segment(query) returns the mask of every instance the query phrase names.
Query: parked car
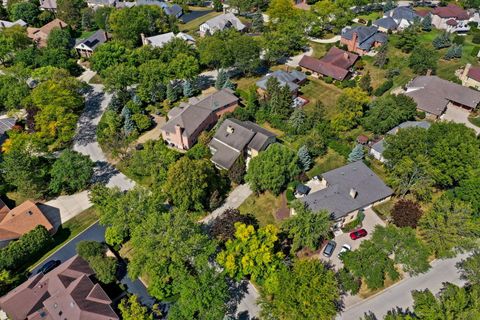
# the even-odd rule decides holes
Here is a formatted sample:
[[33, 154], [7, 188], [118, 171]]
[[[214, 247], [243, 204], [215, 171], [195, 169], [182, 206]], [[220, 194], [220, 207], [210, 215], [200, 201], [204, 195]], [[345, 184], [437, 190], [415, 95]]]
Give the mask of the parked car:
[[366, 230], [364, 229], [360, 229], [355, 231], [354, 231], [350, 233], [350, 237], [352, 240], [356, 240], [360, 238], [364, 237], [368, 234]]
[[330, 240], [325, 247], [323, 251], [323, 255], [326, 257], [331, 257], [336, 246], [336, 242], [332, 240]]
[[48, 273], [49, 272], [61, 264], [61, 261], [59, 260], [50, 260], [41, 267], [37, 272], [37, 274], [43, 273], [44, 274]]
[[338, 252], [338, 257], [342, 257], [341, 256], [344, 252], [351, 251], [351, 246], [347, 244], [343, 244], [345, 245], [342, 245], [342, 247], [339, 253]]

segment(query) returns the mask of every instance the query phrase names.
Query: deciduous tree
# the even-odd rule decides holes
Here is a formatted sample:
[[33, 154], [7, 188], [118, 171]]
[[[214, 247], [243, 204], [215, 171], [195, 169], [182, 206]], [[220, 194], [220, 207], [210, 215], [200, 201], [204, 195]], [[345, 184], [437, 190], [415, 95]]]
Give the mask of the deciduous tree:
[[399, 227], [409, 227], [416, 228], [417, 224], [423, 213], [418, 203], [413, 201], [404, 199], [400, 199], [400, 200], [396, 202], [393, 208], [391, 213], [393, 220], [394, 224]]
[[87, 187], [93, 174], [93, 163], [90, 159], [89, 156], [83, 155], [77, 152], [69, 150], [65, 150], [54, 162], [50, 171], [51, 177], [52, 177], [50, 182], [49, 187], [54, 193], [64, 192], [70, 194], [83, 190]]

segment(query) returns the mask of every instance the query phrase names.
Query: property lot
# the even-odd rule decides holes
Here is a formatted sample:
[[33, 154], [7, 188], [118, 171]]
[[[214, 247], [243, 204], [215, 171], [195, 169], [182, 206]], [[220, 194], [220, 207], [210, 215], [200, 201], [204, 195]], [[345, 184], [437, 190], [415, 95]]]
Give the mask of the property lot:
[[323, 247], [320, 253], [320, 259], [333, 265], [336, 270], [342, 269], [343, 265], [342, 261], [339, 259], [338, 254], [344, 244], [348, 244], [351, 248], [351, 250], [357, 249], [360, 245], [360, 243], [366, 239], [370, 239], [372, 233], [376, 225], [380, 225], [385, 226], [385, 222], [370, 208], [365, 210], [365, 217], [362, 223], [362, 228], [366, 229], [369, 234], [365, 237], [360, 239], [354, 240], [351, 239], [348, 232], [341, 234], [337, 236], [333, 239], [337, 245], [330, 259], [322, 255]]

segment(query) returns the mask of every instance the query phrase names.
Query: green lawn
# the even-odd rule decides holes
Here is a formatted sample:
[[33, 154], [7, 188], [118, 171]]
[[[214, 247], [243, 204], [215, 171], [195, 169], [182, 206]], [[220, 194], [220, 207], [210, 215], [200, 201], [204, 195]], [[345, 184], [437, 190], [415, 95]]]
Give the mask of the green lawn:
[[316, 102], [319, 101], [326, 107], [327, 117], [331, 117], [337, 113], [336, 102], [338, 98], [342, 93], [342, 89], [338, 88], [334, 85], [325, 83], [323, 80], [312, 77], [309, 77], [309, 81], [305, 85], [301, 87], [301, 96], [307, 98], [310, 102], [306, 107], [307, 109], [314, 107]]
[[346, 164], [345, 158], [332, 149], [329, 148], [326, 155], [319, 157], [315, 159], [315, 163], [312, 169], [307, 172], [307, 176], [312, 179], [313, 177], [334, 169], [342, 166]]
[[366, 15], [361, 15], [357, 17], [360, 19], [364, 19], [366, 21], [371, 20], [373, 23], [373, 21], [378, 19], [382, 17], [383, 17], [383, 12], [379, 11], [375, 12], [371, 12], [370, 14]]
[[94, 31], [82, 31], [82, 32], [78, 38], [79, 39], [85, 39], [89, 37], [90, 36], [96, 32]]
[[179, 24], [179, 30], [183, 32], [187, 32], [191, 34], [191, 35], [195, 35], [199, 28], [199, 26], [208, 20], [212, 18], [221, 14], [223, 13], [221, 12], [211, 12], [191, 21], [187, 23], [183, 24]]
[[75, 217], [68, 221], [63, 224], [58, 230], [54, 236], [54, 246], [51, 250], [44, 254], [41, 258], [36, 261], [32, 261], [32, 264], [26, 268], [30, 271], [47, 259], [50, 255], [90, 226], [98, 220], [98, 215], [93, 207], [84, 211]]
[[469, 117], [469, 121], [474, 125], [478, 127], [480, 127], [480, 116], [476, 116], [478, 117]]
[[313, 52], [312, 56], [316, 58], [321, 58], [325, 55], [328, 50], [326, 49], [328, 48], [327, 44], [323, 44], [315, 42], [309, 42], [309, 46], [313, 49]]
[[277, 221], [276, 221], [274, 216], [277, 211], [281, 206], [281, 198], [279, 195], [278, 197], [269, 192], [264, 193], [259, 195], [253, 194], [246, 199], [243, 203], [238, 209], [243, 214], [252, 214], [256, 218], [258, 222], [260, 227], [270, 224], [278, 225]]

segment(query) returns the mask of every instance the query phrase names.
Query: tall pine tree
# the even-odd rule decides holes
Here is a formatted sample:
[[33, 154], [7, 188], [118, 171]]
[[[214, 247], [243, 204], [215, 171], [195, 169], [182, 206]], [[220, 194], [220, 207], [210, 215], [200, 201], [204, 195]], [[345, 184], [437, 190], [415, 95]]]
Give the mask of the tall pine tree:
[[353, 162], [358, 161], [363, 159], [364, 155], [363, 146], [359, 144], [357, 144], [353, 149], [349, 155], [348, 158], [348, 162]]
[[310, 169], [312, 164], [312, 159], [308, 150], [306, 146], [304, 145], [299, 149], [298, 154], [298, 156], [301, 167], [304, 170], [302, 171], [306, 171]]
[[226, 72], [222, 69], [221, 68], [218, 72], [216, 81], [215, 82], [215, 87], [217, 90], [221, 90], [223, 87], [225, 83], [228, 79], [228, 76]]

